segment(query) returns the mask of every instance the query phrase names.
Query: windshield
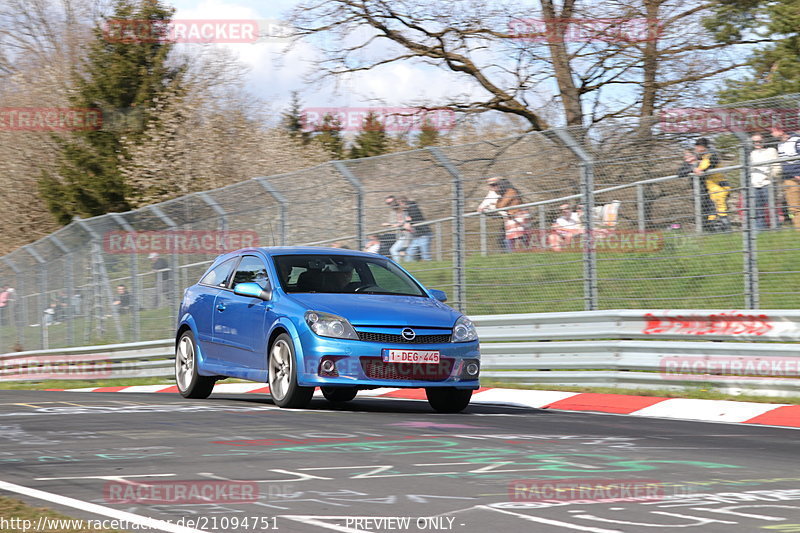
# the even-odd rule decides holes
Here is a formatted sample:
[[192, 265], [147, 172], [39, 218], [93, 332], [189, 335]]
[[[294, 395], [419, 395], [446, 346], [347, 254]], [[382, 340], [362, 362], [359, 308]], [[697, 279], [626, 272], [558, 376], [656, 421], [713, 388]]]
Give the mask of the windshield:
[[337, 255], [311, 254], [307, 255], [282, 255], [273, 257], [280, 283], [286, 293], [332, 293], [357, 294], [386, 294], [427, 297], [422, 288], [402, 270], [385, 258]]

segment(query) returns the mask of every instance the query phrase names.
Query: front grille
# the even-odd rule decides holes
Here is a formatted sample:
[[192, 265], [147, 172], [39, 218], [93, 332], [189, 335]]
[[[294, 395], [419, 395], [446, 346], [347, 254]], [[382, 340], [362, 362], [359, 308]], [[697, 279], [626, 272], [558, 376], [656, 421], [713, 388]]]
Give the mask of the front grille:
[[387, 343], [418, 344], [449, 343], [451, 338], [450, 334], [444, 335], [418, 335], [412, 340], [407, 340], [400, 335], [379, 333], [366, 332], [358, 331], [359, 340], [363, 341]]
[[389, 380], [411, 380], [434, 381], [442, 381], [450, 377], [455, 361], [453, 358], [441, 358], [440, 363], [436, 364], [394, 363], [385, 362], [379, 357], [361, 357], [360, 360], [362, 368], [367, 377], [372, 379]]

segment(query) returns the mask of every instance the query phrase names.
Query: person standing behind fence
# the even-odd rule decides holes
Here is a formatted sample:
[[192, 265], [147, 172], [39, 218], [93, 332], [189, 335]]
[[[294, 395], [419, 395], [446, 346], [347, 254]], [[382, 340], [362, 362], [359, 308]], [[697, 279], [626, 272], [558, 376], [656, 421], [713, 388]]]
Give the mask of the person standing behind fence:
[[406, 211], [405, 213], [403, 198], [399, 198], [393, 195], [385, 197], [385, 205], [391, 209], [387, 222], [381, 224], [387, 227], [396, 228], [395, 242], [391, 246], [389, 251], [392, 258], [395, 262], [400, 262], [411, 241], [411, 233], [404, 228], [406, 221]]
[[769, 189], [772, 182], [781, 176], [781, 166], [777, 163], [762, 165], [758, 164], [767, 161], [777, 159], [779, 155], [777, 149], [773, 147], [764, 147], [763, 138], [761, 134], [754, 134], [751, 138], [753, 149], [750, 154], [751, 170], [751, 185], [755, 194], [755, 206], [756, 228], [760, 230], [767, 229], [769, 220], [773, 220], [776, 215], [776, 210], [769, 211]]
[[0, 326], [6, 326], [9, 322], [11, 297], [12, 292], [9, 285], [2, 286], [2, 291], [0, 291]]
[[531, 218], [530, 214], [525, 208], [515, 208], [523, 203], [522, 197], [518, 190], [506, 179], [501, 179], [497, 181], [496, 191], [500, 196], [495, 207], [498, 209], [503, 209], [507, 212], [504, 216], [504, 222], [506, 245], [507, 251], [512, 251], [525, 248]]
[[431, 261], [430, 244], [432, 232], [423, 215], [417, 203], [412, 200], [405, 200], [406, 223], [405, 227], [411, 234], [411, 241], [406, 251], [405, 261], [414, 261], [418, 253], [421, 260], [427, 261]]
[[[500, 195], [497, 191], [498, 182], [503, 178], [498, 176], [494, 176], [487, 179], [486, 183], [489, 189], [487, 194], [477, 208], [477, 212], [482, 213], [489, 211], [493, 211], [489, 216], [502, 217], [508, 213], [494, 211], [496, 209], [498, 200], [500, 199]], [[497, 237], [497, 243], [502, 251], [508, 251], [507, 247], [505, 231], [504, 225], [500, 225]]]
[[707, 215], [708, 226], [711, 231], [729, 231], [731, 226], [728, 214], [727, 201], [731, 188], [725, 176], [720, 173], [708, 173], [719, 166], [720, 159], [716, 151], [711, 148], [709, 140], [705, 138], [700, 138], [695, 143], [695, 150], [698, 160], [697, 165], [693, 172], [704, 179], [708, 195], [714, 207], [714, 213]]
[[[800, 160], [782, 162], [782, 176], [785, 196], [790, 218], [795, 229], [800, 231]], [[788, 133], [782, 125], [773, 125], [771, 129], [771, 135], [779, 141], [777, 151], [780, 157], [785, 157], [800, 156], [800, 137], [795, 133]]]

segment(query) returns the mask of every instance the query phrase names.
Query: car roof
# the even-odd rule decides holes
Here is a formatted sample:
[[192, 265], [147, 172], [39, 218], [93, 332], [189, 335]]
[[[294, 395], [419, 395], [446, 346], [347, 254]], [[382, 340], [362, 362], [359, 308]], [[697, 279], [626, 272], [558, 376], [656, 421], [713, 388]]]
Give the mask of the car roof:
[[318, 246], [268, 246], [270, 247], [245, 248], [228, 253], [233, 255], [250, 251], [260, 251], [270, 256], [310, 254], [311, 255], [321, 254], [330, 255], [351, 255], [367, 257], [376, 257], [377, 253], [365, 252], [350, 249]]

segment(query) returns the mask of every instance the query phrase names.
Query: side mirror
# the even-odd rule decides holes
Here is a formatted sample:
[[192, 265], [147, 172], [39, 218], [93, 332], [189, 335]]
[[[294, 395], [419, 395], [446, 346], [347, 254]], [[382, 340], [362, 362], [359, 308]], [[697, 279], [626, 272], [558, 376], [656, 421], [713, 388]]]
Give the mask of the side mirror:
[[237, 295], [256, 298], [267, 301], [271, 299], [272, 295], [271, 290], [264, 290], [257, 283], [249, 282], [237, 284], [234, 288], [234, 293]]
[[448, 298], [445, 292], [440, 290], [435, 289], [431, 289], [430, 292], [433, 297], [437, 300], [441, 302], [446, 302]]

